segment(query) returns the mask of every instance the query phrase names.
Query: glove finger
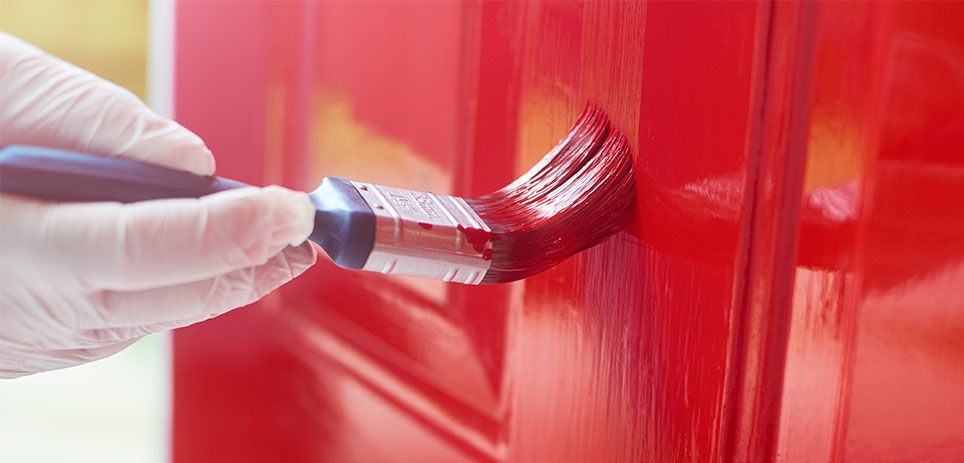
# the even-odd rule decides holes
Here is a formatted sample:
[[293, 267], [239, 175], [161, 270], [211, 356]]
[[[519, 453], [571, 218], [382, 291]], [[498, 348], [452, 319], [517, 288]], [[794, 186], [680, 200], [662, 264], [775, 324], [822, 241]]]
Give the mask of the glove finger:
[[93, 344], [122, 341], [169, 329], [186, 326], [220, 315], [233, 309], [251, 304], [301, 274], [316, 261], [316, 251], [307, 242], [297, 247], [289, 247], [262, 265], [239, 270], [207, 280], [136, 292], [105, 291], [101, 297], [101, 317], [95, 323], [107, 323], [108, 327], [88, 330], [81, 336]]
[[5, 361], [0, 361], [0, 378], [15, 378], [30, 375], [40, 372], [61, 369], [105, 358], [115, 354], [135, 343], [140, 337], [104, 345], [102, 342], [95, 347], [71, 349], [35, 351], [18, 354], [16, 361], [9, 364]]
[[228, 191], [197, 199], [178, 199], [151, 201], [123, 205], [116, 203], [80, 203], [64, 204], [48, 203], [0, 194], [0, 217], [5, 217], [0, 232], [5, 261], [30, 263], [17, 270], [30, 277], [76, 282], [89, 290], [138, 290], [168, 286], [201, 280], [264, 263], [287, 246], [303, 244], [313, 227], [314, 208], [306, 194], [277, 187], [268, 187], [263, 189], [249, 188]]
[[29, 144], [109, 156], [117, 156], [152, 163], [205, 175], [213, 175], [215, 168], [214, 157], [199, 137], [177, 123], [156, 114], [131, 92], [45, 52], [8, 34], [0, 33], [0, 102], [0, 145]]

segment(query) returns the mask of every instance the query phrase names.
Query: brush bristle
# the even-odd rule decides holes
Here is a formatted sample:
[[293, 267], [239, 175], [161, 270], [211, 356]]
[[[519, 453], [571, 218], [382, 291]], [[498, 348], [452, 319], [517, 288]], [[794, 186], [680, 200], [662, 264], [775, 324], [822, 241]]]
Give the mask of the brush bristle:
[[493, 247], [491, 265], [481, 283], [503, 283], [528, 277], [554, 266], [574, 254], [595, 245], [626, 226], [630, 221], [635, 193], [635, 185], [630, 148], [624, 135], [614, 128], [603, 111], [593, 106], [588, 106], [563, 140], [536, 165], [520, 178], [498, 191], [467, 201], [492, 230]]

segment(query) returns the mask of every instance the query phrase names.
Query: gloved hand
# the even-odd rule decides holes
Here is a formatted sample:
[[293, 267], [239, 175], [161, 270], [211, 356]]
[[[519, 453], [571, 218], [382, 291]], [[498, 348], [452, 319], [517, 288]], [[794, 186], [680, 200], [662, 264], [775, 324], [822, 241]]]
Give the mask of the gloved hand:
[[[189, 325], [255, 301], [312, 266], [317, 254], [306, 240], [313, 226], [313, 207], [306, 194], [275, 187], [227, 191], [199, 199], [171, 199], [130, 204], [108, 203], [56, 203], [0, 194], [0, 377], [14, 377], [83, 363], [112, 355], [149, 333]], [[29, 144], [133, 159], [207, 175], [216, 170], [213, 157], [200, 138], [178, 124], [155, 114], [130, 92], [56, 58], [8, 34], [0, 33], [0, 145]]]

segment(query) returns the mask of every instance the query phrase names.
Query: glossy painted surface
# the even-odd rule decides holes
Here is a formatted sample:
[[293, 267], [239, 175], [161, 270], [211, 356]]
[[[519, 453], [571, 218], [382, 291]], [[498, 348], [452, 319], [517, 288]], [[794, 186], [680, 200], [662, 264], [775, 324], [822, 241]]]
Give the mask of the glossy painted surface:
[[309, 189], [325, 174], [470, 197], [497, 189], [530, 167], [562, 136], [587, 101], [600, 105], [629, 138], [636, 156], [638, 201], [631, 228], [545, 273], [512, 285], [471, 287], [345, 271], [325, 262], [261, 303], [175, 335], [174, 461], [849, 461], [952, 461], [964, 453], [964, 279], [961, 255], [964, 250], [964, 8], [956, 4], [848, 3], [444, 3], [184, 2], [178, 5], [177, 116], [205, 138], [219, 159], [219, 174], [250, 182]]

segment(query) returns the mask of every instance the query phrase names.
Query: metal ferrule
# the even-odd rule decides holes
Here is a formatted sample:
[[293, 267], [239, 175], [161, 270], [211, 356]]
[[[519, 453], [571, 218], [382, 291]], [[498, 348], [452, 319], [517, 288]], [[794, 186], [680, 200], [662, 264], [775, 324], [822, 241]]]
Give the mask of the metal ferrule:
[[469, 284], [479, 284], [489, 268], [492, 245], [491, 231], [476, 213], [462, 198], [419, 191], [406, 190], [355, 181], [351, 182], [375, 213], [376, 223], [374, 245], [363, 269], [383, 273], [408, 275]]

